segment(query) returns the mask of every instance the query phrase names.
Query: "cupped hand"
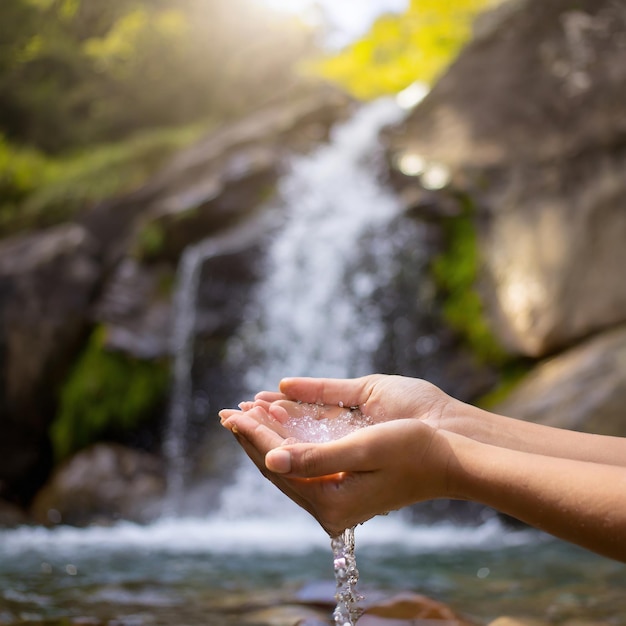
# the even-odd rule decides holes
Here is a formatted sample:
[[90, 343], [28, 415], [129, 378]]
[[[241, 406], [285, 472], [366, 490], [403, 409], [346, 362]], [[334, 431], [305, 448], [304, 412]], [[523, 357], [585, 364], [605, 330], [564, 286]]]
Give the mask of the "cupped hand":
[[296, 417], [303, 410], [293, 403], [308, 403], [319, 406], [319, 418], [334, 418], [343, 406], [357, 408], [373, 423], [409, 418], [419, 418], [437, 429], [447, 414], [452, 412], [456, 401], [434, 385], [424, 380], [398, 376], [376, 374], [353, 379], [309, 378], [285, 378], [280, 382], [280, 392], [264, 391], [257, 394], [254, 401], [242, 404], [243, 410], [259, 406], [271, 414], [276, 419], [281, 422], [290, 417]]
[[447, 496], [447, 469], [450, 460], [451, 450], [444, 433], [419, 420], [398, 419], [365, 427], [337, 440], [318, 444], [295, 442], [281, 434], [281, 425], [262, 407], [256, 406], [244, 412], [234, 411], [222, 412], [225, 426], [233, 431], [246, 452], [265, 476], [287, 495], [313, 515], [331, 536], [380, 514], [423, 500]]

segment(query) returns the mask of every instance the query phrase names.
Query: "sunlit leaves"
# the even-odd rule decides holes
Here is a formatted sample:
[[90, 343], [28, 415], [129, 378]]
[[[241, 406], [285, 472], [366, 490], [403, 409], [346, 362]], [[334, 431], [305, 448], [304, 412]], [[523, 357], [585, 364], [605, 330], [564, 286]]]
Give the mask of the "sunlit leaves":
[[385, 94], [396, 93], [415, 81], [432, 83], [448, 65], [471, 36], [473, 20], [480, 11], [494, 4], [496, 0], [412, 0], [410, 7], [405, 14], [397, 16], [387, 15], [377, 20], [368, 34], [339, 53], [314, 64], [313, 70], [332, 81], [337, 82], [361, 99], [369, 99]]
[[101, 68], [118, 76], [127, 76], [137, 69], [137, 65], [146, 52], [158, 42], [163, 48], [170, 47], [174, 49], [182, 40], [188, 29], [187, 17], [181, 12], [174, 9], [155, 11], [140, 7], [120, 17], [104, 37], [88, 39], [84, 45], [85, 52], [99, 63]]

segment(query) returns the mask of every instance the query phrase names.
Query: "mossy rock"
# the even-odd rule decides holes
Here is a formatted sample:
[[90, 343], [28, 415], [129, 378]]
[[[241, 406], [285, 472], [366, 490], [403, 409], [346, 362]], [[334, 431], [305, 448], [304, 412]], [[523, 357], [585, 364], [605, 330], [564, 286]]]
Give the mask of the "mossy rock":
[[61, 391], [57, 415], [51, 427], [51, 437], [56, 459], [61, 460], [78, 450], [105, 437], [119, 437], [129, 433], [145, 423], [157, 413], [166, 395], [169, 381], [169, 363], [165, 360], [143, 360], [105, 349], [106, 328], [101, 326], [94, 331], [68, 379]]

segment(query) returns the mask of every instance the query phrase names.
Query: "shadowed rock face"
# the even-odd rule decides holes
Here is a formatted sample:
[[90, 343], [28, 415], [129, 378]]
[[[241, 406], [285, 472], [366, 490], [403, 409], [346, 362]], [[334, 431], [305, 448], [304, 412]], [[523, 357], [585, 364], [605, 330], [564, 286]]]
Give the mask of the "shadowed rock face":
[[85, 313], [100, 277], [96, 243], [81, 226], [65, 225], [48, 231], [7, 241], [0, 245], [0, 370], [0, 495], [27, 499], [41, 483], [49, 470], [51, 461], [47, 437], [47, 428], [54, 410], [56, 388], [69, 365], [86, 329]]
[[537, 366], [497, 409], [497, 411], [515, 417], [552, 426], [601, 434], [626, 437], [626, 421], [623, 416], [626, 403], [626, 327], [623, 326], [586, 341]]
[[470, 195], [475, 206], [480, 235], [483, 295], [498, 335], [513, 352], [535, 357], [552, 353], [588, 335], [626, 320], [626, 284], [622, 278], [626, 260], [626, 213], [624, 209], [626, 150], [626, 66], [623, 62], [626, 37], [626, 6], [609, 0], [557, 1], [548, 4], [535, 0], [508, 3], [508, 9], [476, 38], [402, 127], [390, 138], [393, 155], [413, 154], [450, 169], [455, 187]]

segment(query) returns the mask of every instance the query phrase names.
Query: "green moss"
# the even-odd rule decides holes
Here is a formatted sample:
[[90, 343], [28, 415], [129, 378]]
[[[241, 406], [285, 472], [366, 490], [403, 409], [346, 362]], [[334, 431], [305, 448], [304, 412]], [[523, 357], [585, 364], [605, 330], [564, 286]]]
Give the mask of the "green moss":
[[176, 128], [159, 129], [142, 132], [122, 142], [93, 146], [89, 150], [55, 157], [50, 157], [36, 150], [10, 145], [0, 134], [0, 235], [5, 236], [19, 231], [48, 226], [70, 219], [78, 211], [95, 202], [128, 192], [138, 187], [178, 150], [195, 140], [211, 126], [208, 122]]
[[139, 260], [148, 260], [157, 257], [162, 250], [166, 241], [166, 234], [164, 226], [157, 222], [148, 222], [140, 229], [133, 248], [133, 256]]
[[502, 364], [508, 359], [508, 355], [493, 335], [486, 320], [483, 304], [476, 288], [480, 260], [471, 199], [464, 197], [460, 199], [464, 208], [460, 216], [449, 218], [446, 228], [447, 247], [445, 252], [437, 257], [433, 263], [433, 270], [437, 283], [445, 295], [444, 314], [448, 323], [463, 336], [472, 350], [481, 361], [496, 364]]
[[51, 428], [51, 438], [57, 460], [61, 460], [73, 452], [106, 436], [123, 434], [132, 431], [152, 414], [166, 394], [169, 378], [169, 368], [166, 362], [145, 361], [104, 349], [105, 329], [101, 326], [93, 332], [83, 353], [79, 359], [61, 392], [58, 414]]

